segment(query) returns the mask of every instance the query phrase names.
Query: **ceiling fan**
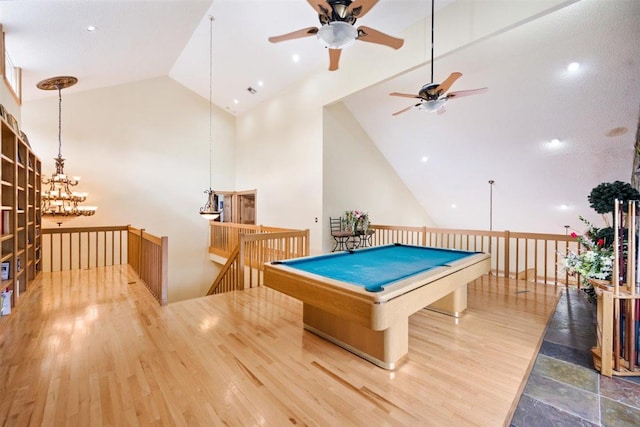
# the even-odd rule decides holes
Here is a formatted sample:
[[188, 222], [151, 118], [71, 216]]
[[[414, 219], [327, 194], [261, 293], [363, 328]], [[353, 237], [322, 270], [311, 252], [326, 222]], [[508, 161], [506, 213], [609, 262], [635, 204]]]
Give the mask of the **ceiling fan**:
[[394, 116], [401, 114], [413, 108], [441, 114], [445, 112], [444, 106], [449, 99], [483, 93], [487, 91], [488, 87], [446, 93], [456, 80], [462, 76], [462, 73], [456, 72], [451, 73], [443, 82], [438, 84], [433, 82], [434, 55], [434, 0], [432, 0], [431, 15], [432, 20], [431, 31], [431, 82], [422, 86], [417, 95], [394, 92], [390, 93], [391, 96], [395, 96], [402, 97], [420, 99], [418, 103], [405, 108], [392, 114]]
[[403, 45], [404, 41], [365, 26], [354, 27], [356, 20], [364, 16], [379, 0], [307, 0], [317, 13], [321, 24], [321, 28], [310, 27], [278, 36], [269, 37], [269, 41], [273, 43], [316, 35], [323, 45], [329, 49], [329, 57], [330, 61], [329, 70], [333, 71], [337, 70], [342, 49], [350, 45], [357, 40], [384, 45], [397, 49]]

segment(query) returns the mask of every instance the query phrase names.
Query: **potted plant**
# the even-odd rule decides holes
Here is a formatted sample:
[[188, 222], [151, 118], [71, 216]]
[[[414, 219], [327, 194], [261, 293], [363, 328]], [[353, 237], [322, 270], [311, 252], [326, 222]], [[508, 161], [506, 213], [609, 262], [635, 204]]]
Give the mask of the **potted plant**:
[[[594, 227], [591, 223], [581, 216], [578, 218], [588, 227], [582, 236], [572, 232], [571, 236], [577, 239], [583, 250], [578, 253], [570, 252], [564, 257], [563, 264], [566, 271], [572, 275], [580, 274], [582, 281], [583, 289], [591, 301], [595, 301], [595, 292], [593, 288], [593, 281], [605, 281], [610, 282], [613, 268], [614, 254], [613, 242], [615, 230], [611, 227], [616, 199], [622, 202], [622, 211], [626, 212], [629, 200], [640, 200], [640, 193], [629, 184], [619, 181], [609, 183], [602, 183], [592, 189], [588, 197], [589, 204], [597, 213], [601, 214], [607, 227], [601, 229]], [[627, 235], [626, 228], [620, 237], [624, 248]], [[623, 275], [625, 266], [621, 265], [621, 275]], [[623, 221], [623, 227], [626, 222], [626, 217]]]
[[[628, 207], [628, 200], [640, 200], [640, 193], [628, 183], [617, 181], [610, 183], [602, 183], [592, 189], [588, 197], [589, 204], [597, 213], [601, 214], [607, 227], [601, 229], [597, 229], [597, 233], [594, 237], [596, 240], [603, 239], [605, 247], [612, 247], [614, 238], [614, 229], [611, 227], [616, 199], [622, 202], [622, 211], [626, 214]], [[626, 226], [626, 217], [623, 213], [623, 228]], [[622, 240], [626, 240], [626, 229], [625, 227], [623, 236], [621, 236]]]

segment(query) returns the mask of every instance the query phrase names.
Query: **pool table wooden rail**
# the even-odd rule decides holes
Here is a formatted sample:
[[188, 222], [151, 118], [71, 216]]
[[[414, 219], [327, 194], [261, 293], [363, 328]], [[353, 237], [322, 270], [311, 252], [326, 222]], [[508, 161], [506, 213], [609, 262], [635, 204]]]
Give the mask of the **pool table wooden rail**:
[[359, 286], [352, 285], [289, 267], [283, 264], [265, 265], [264, 285], [303, 301], [303, 320], [306, 329], [329, 340], [385, 369], [394, 369], [408, 351], [408, 317], [426, 307], [458, 317], [467, 307], [467, 284], [490, 271], [490, 254], [478, 253], [460, 261], [456, 261], [447, 266], [439, 267], [406, 278], [384, 287], [383, 292], [370, 292]]

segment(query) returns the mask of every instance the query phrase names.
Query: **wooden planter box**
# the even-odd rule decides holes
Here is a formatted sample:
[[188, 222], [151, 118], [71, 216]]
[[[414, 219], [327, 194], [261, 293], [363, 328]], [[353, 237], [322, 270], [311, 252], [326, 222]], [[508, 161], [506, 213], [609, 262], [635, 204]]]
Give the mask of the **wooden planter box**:
[[640, 294], [631, 294], [626, 286], [620, 286], [617, 296], [614, 292], [614, 288], [610, 282], [598, 280], [588, 279], [594, 287], [597, 297], [597, 345], [591, 351], [595, 368], [603, 375], [611, 377], [612, 375], [623, 376], [640, 376], [640, 368], [634, 360], [638, 357], [634, 351], [621, 348], [620, 314], [621, 308], [621, 301], [625, 300], [634, 302], [628, 305], [625, 314], [627, 319], [635, 319], [630, 329], [625, 335], [630, 337], [630, 342], [626, 345], [632, 349], [636, 348], [635, 337], [635, 320], [639, 314], [635, 309], [635, 301], [640, 299]]

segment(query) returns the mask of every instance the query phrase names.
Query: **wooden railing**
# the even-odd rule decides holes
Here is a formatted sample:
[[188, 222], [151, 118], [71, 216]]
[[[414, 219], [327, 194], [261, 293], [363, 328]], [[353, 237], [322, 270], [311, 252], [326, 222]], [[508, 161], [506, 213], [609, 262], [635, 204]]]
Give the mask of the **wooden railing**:
[[[288, 259], [309, 256], [309, 230], [295, 230], [291, 231], [260, 232], [240, 233], [238, 237], [238, 243], [229, 255], [227, 261], [206, 295], [215, 294], [262, 285], [264, 264], [271, 261]], [[262, 227], [262, 230], [273, 230], [273, 228]]]
[[[571, 251], [577, 253], [581, 251], [577, 239], [567, 235], [502, 231], [445, 229], [435, 228], [382, 225], [371, 225], [372, 235], [370, 241], [372, 246], [376, 246], [397, 243], [486, 252], [491, 254], [491, 274], [504, 277], [555, 285], [573, 285], [580, 286], [580, 277], [569, 276], [564, 270], [562, 264], [563, 257]], [[276, 228], [211, 222], [211, 245], [208, 252], [228, 259], [218, 277], [211, 287], [208, 294], [217, 293], [254, 286], [260, 286], [264, 262], [279, 259], [286, 259], [309, 255], [308, 231], [282, 231]], [[303, 243], [298, 242], [273, 246], [279, 236], [303, 236], [298, 233], [305, 233]]]
[[379, 225], [370, 225], [374, 232], [371, 241], [374, 246], [396, 243], [408, 244], [486, 252], [491, 253], [492, 274], [510, 278], [515, 278], [549, 284], [568, 284], [580, 286], [579, 278], [569, 276], [562, 267], [562, 259], [570, 250], [579, 254], [580, 248], [576, 239], [567, 235], [502, 231], [467, 230]]
[[48, 272], [94, 268], [128, 263], [138, 275], [145, 285], [158, 301], [163, 305], [167, 305], [168, 253], [168, 238], [155, 236], [130, 226], [107, 226], [103, 227], [59, 228], [48, 228], [42, 229], [43, 259], [43, 271]]
[[223, 257], [228, 258], [238, 245], [240, 241], [240, 236], [244, 235], [260, 233], [283, 232], [298, 231], [298, 230], [265, 226], [261, 225], [254, 225], [230, 223], [223, 223], [214, 221], [210, 221], [210, 240], [209, 253]]
[[104, 227], [62, 228], [42, 228], [43, 261], [43, 272], [83, 269], [123, 264], [127, 262], [127, 226], [108, 226]]
[[168, 236], [158, 237], [145, 232], [144, 229], [138, 229], [128, 226], [128, 244], [129, 264], [139, 276], [151, 293], [162, 306], [166, 305], [168, 301]]

